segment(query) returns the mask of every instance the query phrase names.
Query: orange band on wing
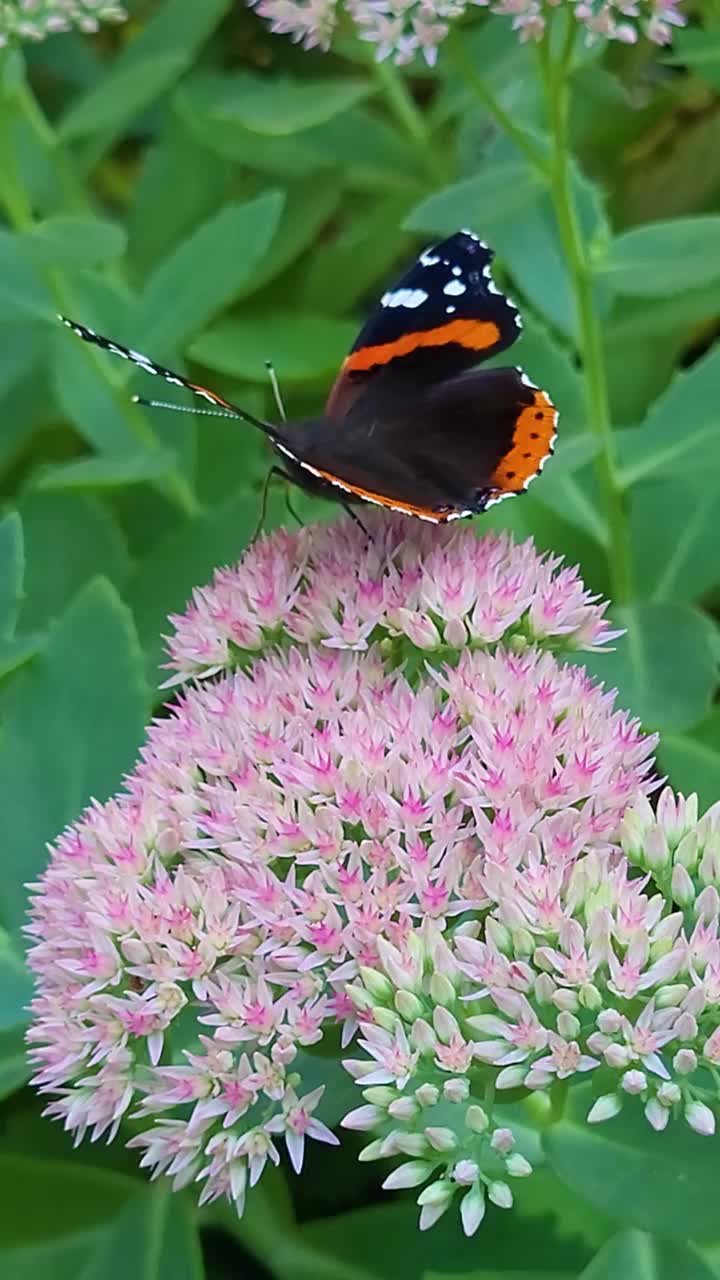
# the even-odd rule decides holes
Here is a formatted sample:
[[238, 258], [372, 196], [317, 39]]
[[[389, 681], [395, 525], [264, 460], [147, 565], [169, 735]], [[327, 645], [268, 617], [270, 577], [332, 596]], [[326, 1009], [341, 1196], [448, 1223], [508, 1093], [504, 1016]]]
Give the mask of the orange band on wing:
[[350, 354], [344, 362], [343, 369], [350, 371], [366, 370], [389, 362], [397, 357], [404, 356], [421, 347], [435, 347], [455, 343], [472, 350], [484, 351], [494, 346], [500, 339], [500, 331], [497, 324], [469, 319], [459, 319], [429, 330], [410, 332], [391, 342], [373, 346], [362, 347]]
[[552, 446], [556, 431], [557, 413], [548, 396], [542, 390], [535, 390], [532, 404], [521, 411], [515, 425], [511, 450], [502, 458], [491, 479], [491, 485], [502, 493], [521, 492], [539, 472], [545, 460], [552, 453]]
[[458, 512], [452, 509], [445, 511], [439, 511], [429, 508], [412, 504], [345, 482], [335, 475], [316, 468], [304, 463], [302, 465], [315, 476], [332, 484], [350, 494], [383, 507], [406, 514], [414, 515], [438, 524], [445, 523], [457, 516]]

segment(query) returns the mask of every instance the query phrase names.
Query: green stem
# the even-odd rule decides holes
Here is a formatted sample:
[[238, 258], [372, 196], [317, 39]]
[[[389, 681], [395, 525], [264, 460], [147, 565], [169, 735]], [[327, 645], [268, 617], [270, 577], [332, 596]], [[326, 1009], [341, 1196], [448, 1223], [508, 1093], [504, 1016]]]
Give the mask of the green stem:
[[610, 579], [615, 600], [619, 603], [626, 603], [632, 597], [632, 559], [622, 487], [619, 478], [615, 442], [611, 421], [607, 377], [601, 327], [595, 304], [592, 269], [583, 235], [571, 179], [571, 154], [568, 134], [569, 74], [576, 24], [570, 13], [563, 48], [556, 64], [551, 58], [549, 29], [539, 46], [539, 56], [548, 114], [552, 146], [551, 169], [551, 190], [561, 239], [574, 290], [590, 429], [598, 436], [600, 448], [596, 457], [596, 468], [605, 508], [609, 538], [608, 554]]
[[429, 129], [423, 116], [407, 86], [403, 77], [391, 61], [386, 61], [372, 63], [374, 75], [391, 111], [403, 129], [424, 168], [433, 182], [444, 183], [448, 181], [448, 174], [443, 163], [435, 153]]
[[[31, 117], [29, 121], [35, 130], [43, 119], [28, 88], [15, 85], [12, 90], [3, 92], [6, 60], [17, 55], [15, 50], [7, 49], [0, 58], [0, 202], [12, 227], [20, 233], [29, 232], [34, 224], [32, 205], [19, 172], [13, 134], [13, 123], [18, 111]], [[123, 387], [96, 350], [88, 347], [86, 353], [102, 380], [107, 383], [131, 433], [145, 449], [159, 449], [160, 444], [142, 414], [128, 399]], [[190, 485], [178, 468], [164, 480], [163, 487], [167, 494], [186, 515], [195, 516], [202, 510]], [[50, 270], [40, 273], [57, 310], [64, 314], [77, 315], [72, 290], [61, 270]]]
[[482, 76], [478, 73], [463, 47], [461, 33], [448, 37], [446, 49], [448, 58], [455, 66], [460, 76], [498, 126], [530, 161], [537, 170], [545, 176], [549, 177], [547, 157], [523, 128], [516, 124]]

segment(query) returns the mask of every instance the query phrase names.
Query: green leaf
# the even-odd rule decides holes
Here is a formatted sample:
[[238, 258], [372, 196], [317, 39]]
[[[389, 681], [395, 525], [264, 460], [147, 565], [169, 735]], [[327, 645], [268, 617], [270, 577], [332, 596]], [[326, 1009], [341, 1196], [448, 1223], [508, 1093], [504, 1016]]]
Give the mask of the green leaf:
[[715, 1274], [702, 1260], [692, 1247], [636, 1230], [630, 1230], [618, 1234], [606, 1243], [592, 1261], [582, 1272], [578, 1280], [617, 1280], [622, 1277], [632, 1280], [712, 1280]]
[[33, 633], [8, 640], [0, 640], [0, 679], [13, 672], [30, 660], [42, 648], [43, 638], [40, 633]]
[[419, 1209], [410, 1199], [403, 1199], [307, 1222], [301, 1229], [302, 1240], [326, 1256], [325, 1273], [316, 1267], [314, 1274], [353, 1280], [353, 1272], [343, 1268], [364, 1269], [376, 1280], [422, 1280], [429, 1272], [445, 1276], [449, 1265], [458, 1277], [476, 1274], [480, 1262], [485, 1269], [483, 1280], [506, 1274], [539, 1280], [568, 1280], [575, 1276], [589, 1258], [589, 1251], [581, 1245], [559, 1240], [540, 1223], [525, 1219], [520, 1230], [512, 1212], [493, 1211], [492, 1220], [483, 1224], [484, 1235], [466, 1240], [462, 1232], [456, 1203], [429, 1232], [420, 1233], [417, 1228]]
[[284, 201], [281, 192], [271, 191], [243, 204], [225, 206], [164, 259], [149, 279], [135, 317], [137, 330], [149, 351], [161, 351], [182, 344], [195, 333], [203, 329], [211, 318], [230, 302], [251, 291], [254, 271], [271, 244], [279, 223]]
[[[24, 629], [29, 630], [46, 626], [49, 621], [61, 614], [74, 594], [93, 577], [101, 574], [119, 587], [126, 581], [130, 568], [127, 552], [122, 535], [108, 509], [95, 499], [83, 495], [27, 493], [20, 502], [18, 509], [23, 522], [26, 553], [25, 596], [21, 612], [21, 622]], [[62, 530], [62, 554], [58, 554], [58, 533]]]
[[[563, 1270], [539, 1270], [534, 1267], [520, 1270], [502, 1268], [481, 1268], [463, 1272], [462, 1280], [576, 1280], [576, 1273]], [[424, 1273], [423, 1280], [458, 1280], [457, 1273], [440, 1272], [432, 1270]]]
[[696, 472], [698, 467], [705, 473], [713, 473], [720, 464], [720, 407], [718, 403], [717, 389], [720, 384], [720, 348], [716, 348], [685, 372], [678, 374], [668, 389], [653, 405], [642, 427], [618, 435], [618, 451], [622, 483], [628, 487], [649, 475], [666, 473], [674, 478], [685, 471]]
[[663, 734], [657, 752], [659, 771], [668, 775], [670, 785], [687, 795], [697, 791], [702, 809], [708, 807], [720, 799], [720, 711], [713, 711], [706, 719], [683, 734]]
[[100, 1245], [103, 1235], [102, 1228], [94, 1231], [83, 1232], [41, 1244], [32, 1244], [0, 1251], [0, 1269], [3, 1275], [14, 1280], [78, 1280], [85, 1263]]
[[32, 980], [17, 946], [6, 932], [0, 928], [0, 1035], [28, 1022], [26, 1007], [32, 995]]
[[32, 488], [37, 491], [56, 492], [79, 490], [93, 491], [111, 489], [154, 481], [169, 474], [175, 466], [177, 460], [173, 454], [165, 450], [159, 449], [141, 454], [120, 458], [96, 457], [43, 468], [32, 477]]
[[[25, 1024], [20, 1024], [5, 1032], [0, 1032], [0, 1100], [6, 1099], [25, 1085], [32, 1073], [25, 1051], [24, 1040]], [[2, 1255], [0, 1251], [0, 1273], [2, 1273]]]
[[301, 306], [309, 311], [330, 311], [334, 314], [344, 314], [360, 300], [369, 296], [369, 291], [376, 286], [379, 294], [386, 288], [389, 275], [402, 257], [411, 257], [414, 238], [402, 230], [402, 224], [413, 198], [412, 193], [393, 191], [388, 197], [377, 199], [373, 208], [360, 219], [339, 225], [334, 233], [323, 238], [322, 252], [309, 256], [304, 265], [300, 295]]
[[707, 475], [701, 470], [697, 477], [691, 475], [636, 485], [631, 492], [631, 539], [635, 560], [635, 579], [644, 598], [693, 602], [720, 581], [717, 531], [720, 526], [720, 491], [707, 481]]
[[124, 229], [112, 222], [87, 215], [55, 215], [37, 223], [22, 236], [22, 249], [34, 267], [56, 269], [86, 269], [106, 262], [121, 255], [126, 249], [127, 235]]
[[252, 311], [246, 315], [223, 321], [200, 337], [190, 348], [190, 356], [211, 368], [251, 381], [267, 383], [266, 359], [271, 358], [281, 384], [292, 381], [315, 380], [329, 376], [336, 370], [352, 344], [357, 332], [357, 326], [354, 322], [295, 311], [268, 313]]
[[19, 1155], [0, 1155], [0, 1183], [3, 1187], [3, 1194], [0, 1198], [0, 1239], [5, 1249], [51, 1240], [55, 1241], [79, 1231], [86, 1231], [113, 1218], [132, 1197], [137, 1195], [140, 1184], [137, 1179], [83, 1164], [80, 1160], [42, 1160]]
[[625, 232], [611, 241], [602, 255], [595, 258], [594, 269], [619, 293], [664, 299], [669, 294], [687, 291], [720, 279], [720, 216], [709, 215], [652, 222]]
[[317, 80], [306, 79], [295, 81], [278, 78], [271, 79], [247, 74], [235, 77], [232, 93], [215, 112], [219, 120], [236, 124], [252, 132], [263, 135], [278, 136], [294, 134], [323, 123], [356, 105], [374, 92], [374, 87], [370, 82], [362, 80], [325, 78]]
[[207, 583], [216, 567], [236, 561], [248, 543], [256, 524], [259, 512], [259, 496], [244, 492], [215, 512], [183, 523], [160, 541], [139, 565], [130, 589], [130, 597], [141, 640], [147, 653], [148, 678], [155, 686], [163, 651], [162, 634], [168, 631], [167, 615], [183, 608], [195, 587]]
[[613, 622], [627, 629], [627, 633], [616, 642], [615, 652], [583, 655], [583, 664], [610, 688], [618, 687], [620, 705], [627, 707], [642, 720], [646, 728], [677, 732], [692, 726], [707, 712], [717, 680], [717, 665], [712, 624], [706, 616], [686, 605], [662, 603], [640, 603], [612, 611]]
[[544, 185], [536, 170], [524, 162], [507, 162], [500, 165], [486, 167], [480, 175], [455, 183], [427, 197], [415, 208], [405, 221], [406, 228], [441, 235], [450, 235], [460, 226], [482, 226], [483, 233], [490, 241], [508, 218], [522, 211], [539, 199]]
[[13, 636], [22, 595], [25, 564], [24, 546], [22, 522], [18, 513], [12, 511], [0, 521], [0, 640], [8, 640]]
[[129, 1202], [113, 1221], [99, 1245], [80, 1272], [78, 1280], [127, 1280], [128, 1276], [141, 1277], [145, 1280], [202, 1280], [204, 1271], [193, 1206], [188, 1196], [171, 1192], [170, 1186], [159, 1184], [145, 1191]]
[[35, 878], [47, 859], [45, 846], [94, 797], [102, 801], [119, 788], [123, 775], [135, 758], [149, 710], [142, 658], [130, 613], [109, 583], [96, 578], [77, 595], [50, 634], [45, 650], [11, 682], [5, 698], [3, 735], [0, 744], [0, 805], [3, 814], [5, 855], [1, 906], [3, 921], [11, 928], [21, 924], [25, 908], [25, 883]]
[[716, 88], [720, 88], [720, 34], [717, 30], [693, 28], [679, 31], [674, 36], [672, 53], [665, 56], [662, 61], [669, 64], [691, 68], [697, 75]]
[[49, 320], [54, 310], [50, 297], [25, 255], [23, 236], [0, 229], [0, 318], [5, 322], [20, 318]]
[[108, 130], [116, 131], [127, 125], [174, 82], [188, 65], [188, 56], [184, 51], [159, 53], [126, 67], [116, 65], [112, 72], [103, 76], [99, 83], [76, 100], [62, 118], [59, 128], [60, 138], [65, 142], [88, 138]]
[[620, 1223], [681, 1240], [718, 1237], [717, 1200], [715, 1192], [717, 1157], [713, 1142], [693, 1133], [678, 1119], [663, 1133], [656, 1133], [645, 1120], [639, 1100], [627, 1102], [619, 1118], [588, 1127], [585, 1118], [592, 1101], [590, 1088], [577, 1090], [564, 1117], [544, 1133], [544, 1146], [548, 1161], [562, 1182]]
[[[326, 225], [335, 213], [340, 202], [341, 192], [336, 177], [323, 172], [312, 177], [286, 181], [284, 188], [285, 201], [274, 239], [269, 249], [257, 265], [253, 279], [253, 291], [258, 292], [279, 276], [307, 249], [314, 245]], [[323, 234], [323, 251], [325, 238]]]

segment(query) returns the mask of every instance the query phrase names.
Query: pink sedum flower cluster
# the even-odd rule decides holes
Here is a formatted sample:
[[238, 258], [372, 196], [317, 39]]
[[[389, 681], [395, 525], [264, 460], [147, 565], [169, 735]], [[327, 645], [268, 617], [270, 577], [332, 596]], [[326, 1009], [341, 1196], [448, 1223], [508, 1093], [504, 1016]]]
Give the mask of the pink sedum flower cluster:
[[507, 534], [488, 533], [479, 539], [466, 524], [429, 527], [416, 522], [408, 534], [408, 522], [381, 518], [373, 523], [371, 542], [351, 520], [294, 531], [282, 530], [255, 543], [238, 567], [219, 569], [209, 587], [197, 589], [185, 614], [171, 619], [176, 631], [168, 640], [170, 678], [167, 685], [236, 668], [275, 643], [366, 651], [373, 642], [382, 643], [384, 660], [400, 661], [411, 648], [446, 657], [465, 649], [492, 648], [498, 643], [518, 649], [530, 644], [563, 651], [600, 649], [623, 633], [611, 628], [605, 617], [606, 606], [585, 589], [575, 567], [562, 568], [559, 558], [540, 555], [530, 540], [516, 546]]
[[62, 33], [75, 29], [88, 34], [98, 32], [101, 22], [121, 22], [128, 16], [124, 5], [103, 0], [0, 0], [0, 48], [12, 38], [20, 40], [39, 41], [50, 35]]
[[[509, 17], [521, 40], [540, 40], [546, 31], [547, 11], [541, 0], [469, 0], [349, 0], [343, 5], [337, 0], [247, 0], [275, 33], [288, 35], [304, 47], [328, 50], [343, 21], [352, 24], [359, 38], [375, 45], [377, 62], [390, 58], [398, 65], [407, 65], [420, 55], [430, 67], [437, 61], [439, 47], [450, 31], [451, 23], [461, 18], [474, 6], [487, 6], [491, 12]], [[557, 7], [564, 2], [585, 34], [587, 44], [602, 38], [635, 44], [641, 34], [660, 45], [669, 44], [674, 27], [685, 25], [686, 19], [680, 8], [681, 0], [552, 0]]]
[[[192, 680], [150, 730], [139, 763], [116, 798], [93, 806], [58, 840], [33, 896], [30, 961], [38, 982], [29, 1037], [37, 1087], [52, 1097], [47, 1110], [78, 1137], [114, 1137], [125, 1117], [143, 1124], [130, 1141], [146, 1167], [181, 1186], [198, 1182], [202, 1201], [226, 1195], [242, 1211], [245, 1193], [284, 1145], [294, 1169], [301, 1168], [306, 1137], [333, 1143], [314, 1047], [337, 1026], [366, 1053], [347, 1065], [371, 1098], [346, 1124], [375, 1130], [370, 1152], [411, 1156], [390, 1186], [435, 1178], [421, 1194], [422, 1225], [430, 1225], [460, 1188], [464, 1229], [477, 1228], [487, 1200], [509, 1207], [510, 1179], [531, 1172], [507, 1128], [482, 1102], [490, 1084], [547, 1093], [555, 1081], [608, 1069], [613, 1100], [633, 1094], [708, 1126], [686, 1057], [705, 1032], [697, 976], [718, 916], [707, 887], [695, 894], [699, 933], [693, 942], [665, 896], [652, 892], [639, 854], [632, 873], [618, 837], [628, 806], [640, 825], [633, 848], [646, 849], [653, 742], [578, 665], [562, 665], [552, 650], [602, 646], [614, 633], [574, 572], [492, 532], [479, 540], [468, 526], [434, 530], [380, 513], [367, 516], [370, 540], [350, 521], [265, 538], [194, 598], [170, 642], [172, 670]], [[681, 1102], [667, 1092], [681, 1068], [667, 1062], [668, 1044], [684, 1070]], [[687, 882], [670, 870], [667, 881], [688, 898]]]

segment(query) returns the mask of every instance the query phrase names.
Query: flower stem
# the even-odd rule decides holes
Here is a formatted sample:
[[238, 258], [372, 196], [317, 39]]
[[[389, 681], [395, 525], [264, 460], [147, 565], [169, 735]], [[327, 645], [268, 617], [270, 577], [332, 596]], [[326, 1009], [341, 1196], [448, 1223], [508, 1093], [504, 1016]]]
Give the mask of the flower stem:
[[594, 299], [592, 270], [572, 187], [568, 130], [569, 74], [575, 31], [575, 19], [568, 13], [568, 25], [564, 45], [557, 63], [551, 59], [549, 29], [539, 46], [539, 57], [548, 113], [552, 147], [551, 168], [551, 189], [560, 237], [574, 290], [590, 429], [598, 436], [600, 448], [596, 458], [597, 475], [603, 497], [609, 535], [609, 574], [615, 601], [625, 603], [632, 597], [632, 560], [622, 486], [619, 480], [615, 444], [610, 414], [609, 397], [601, 327]]
[[513, 142], [539, 172], [549, 178], [547, 158], [528, 133], [521, 127], [515, 123], [511, 115], [505, 109], [490, 87], [476, 69], [464, 49], [460, 35], [452, 35], [447, 42], [447, 56], [452, 61], [461, 77], [498, 126]]
[[425, 120], [406, 84], [404, 79], [392, 62], [386, 60], [382, 62], [373, 62], [373, 71], [381, 91], [389, 107], [416, 153], [423, 167], [433, 182], [444, 183], [449, 179], [444, 165], [434, 150], [430, 133]]

